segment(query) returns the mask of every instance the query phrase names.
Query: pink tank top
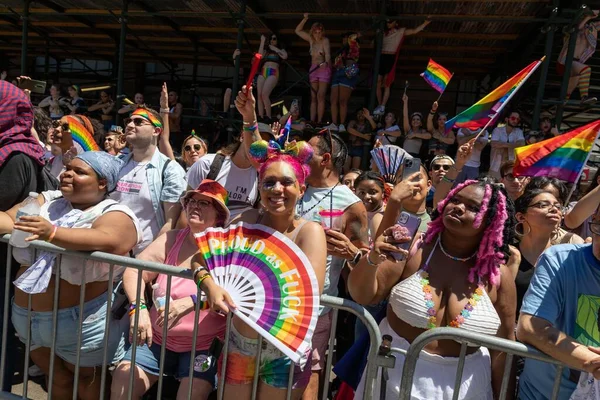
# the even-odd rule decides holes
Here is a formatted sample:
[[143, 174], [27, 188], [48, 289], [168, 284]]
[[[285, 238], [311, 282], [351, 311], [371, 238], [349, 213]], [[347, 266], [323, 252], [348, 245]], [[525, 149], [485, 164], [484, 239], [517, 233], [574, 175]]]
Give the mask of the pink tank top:
[[[223, 339], [225, 328], [226, 319], [208, 310], [204, 311], [200, 311], [198, 324], [196, 350], [208, 350], [214, 338], [217, 337]], [[166, 342], [166, 348], [172, 351], [182, 353], [191, 351], [194, 320], [194, 312], [193, 311], [181, 319], [178, 324], [168, 330]], [[189, 297], [192, 294], [197, 294], [197, 288], [192, 280], [178, 277], [172, 277], [171, 282], [171, 290], [170, 295], [173, 300]], [[174, 266], [178, 266], [178, 256], [181, 248], [189, 233], [189, 227], [179, 231], [174, 244], [167, 256], [165, 263]], [[153, 306], [150, 313], [152, 323], [154, 343], [161, 343], [163, 328], [155, 324], [158, 316], [156, 309]], [[166, 290], [167, 280], [167, 276], [163, 274], [159, 274], [156, 280], [157, 284]]]

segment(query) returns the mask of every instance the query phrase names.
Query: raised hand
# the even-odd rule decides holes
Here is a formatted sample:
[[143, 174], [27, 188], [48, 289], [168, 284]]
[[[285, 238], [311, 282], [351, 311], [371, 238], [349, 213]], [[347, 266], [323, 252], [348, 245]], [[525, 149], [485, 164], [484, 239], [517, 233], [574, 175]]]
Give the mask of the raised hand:
[[169, 108], [168, 103], [168, 90], [166, 82], [163, 82], [160, 98], [160, 108], [163, 109], [167, 109]]
[[252, 92], [252, 85], [248, 88], [244, 85], [241, 91], [239, 91], [237, 96], [235, 100], [235, 105], [237, 109], [243, 117], [244, 122], [251, 122], [256, 121], [255, 104], [255, 99]]

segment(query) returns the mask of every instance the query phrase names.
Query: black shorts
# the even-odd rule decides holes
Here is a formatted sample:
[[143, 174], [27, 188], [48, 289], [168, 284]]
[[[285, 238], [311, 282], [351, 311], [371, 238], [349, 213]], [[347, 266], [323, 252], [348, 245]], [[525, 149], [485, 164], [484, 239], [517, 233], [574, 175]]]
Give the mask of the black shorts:
[[394, 54], [381, 54], [379, 71], [378, 75], [384, 76], [388, 74], [392, 69], [395, 61], [396, 59], [396, 55]]

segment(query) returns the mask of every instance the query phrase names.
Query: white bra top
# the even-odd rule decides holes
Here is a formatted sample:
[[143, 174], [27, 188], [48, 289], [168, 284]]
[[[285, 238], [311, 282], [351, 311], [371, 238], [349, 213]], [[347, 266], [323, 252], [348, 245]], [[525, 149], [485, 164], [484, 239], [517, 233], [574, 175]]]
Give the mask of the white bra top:
[[[390, 294], [389, 303], [395, 315], [408, 324], [417, 328], [428, 329], [429, 316], [425, 298], [424, 299], [423, 285], [421, 284], [423, 269], [421, 269], [408, 278], [400, 282], [393, 287]], [[484, 289], [483, 294], [470, 313], [469, 317], [465, 317], [464, 321], [460, 327], [470, 331], [490, 335], [496, 335], [498, 329], [501, 323], [500, 319], [486, 291]], [[437, 242], [436, 245], [430, 253], [425, 265], [429, 265], [430, 260], [437, 247]]]

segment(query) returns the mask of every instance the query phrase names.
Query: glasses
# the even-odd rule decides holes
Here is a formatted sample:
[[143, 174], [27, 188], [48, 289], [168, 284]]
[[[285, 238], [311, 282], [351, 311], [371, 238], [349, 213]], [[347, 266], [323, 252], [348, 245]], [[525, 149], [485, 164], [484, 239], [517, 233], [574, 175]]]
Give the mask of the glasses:
[[436, 171], [443, 169], [445, 171], [449, 171], [450, 167], [450, 165], [440, 164], [434, 164], [433, 166], [433, 170]]
[[588, 225], [589, 229], [593, 234], [600, 235], [600, 223], [592, 222], [588, 222]]
[[[193, 147], [194, 151], [199, 152], [201, 149], [203, 147], [199, 144], [194, 144]], [[192, 150], [192, 146], [188, 145], [187, 144], [184, 148], [184, 150], [188, 152]]]
[[563, 209], [563, 205], [560, 202], [552, 203], [548, 201], [539, 201], [539, 202], [532, 204], [527, 207], [532, 208], [536, 208], [544, 211], [549, 210], [554, 207], [555, 208], [560, 212], [562, 213]]
[[56, 129], [61, 128], [63, 132], [64, 131], [69, 131], [69, 127], [68, 123], [60, 123], [60, 121], [54, 121], [53, 124], [53, 128]]
[[190, 198], [185, 200], [185, 205], [186, 207], [197, 208], [206, 208], [211, 207], [213, 203], [211, 201], [205, 200], [196, 200], [192, 198]]
[[509, 120], [514, 121], [520, 121], [520, 117], [510, 117]]
[[297, 180], [290, 178], [285, 178], [281, 179], [267, 179], [262, 182], [262, 189], [266, 191], [272, 191], [276, 188], [278, 183], [283, 187], [285, 188], [293, 186], [297, 181]]
[[132, 119], [133, 118], [129, 118], [125, 120], [125, 125], [129, 125], [129, 123], [133, 122], [133, 124], [137, 127], [139, 127], [145, 125], [151, 125], [151, 123], [146, 120], [142, 118], [138, 118]]

